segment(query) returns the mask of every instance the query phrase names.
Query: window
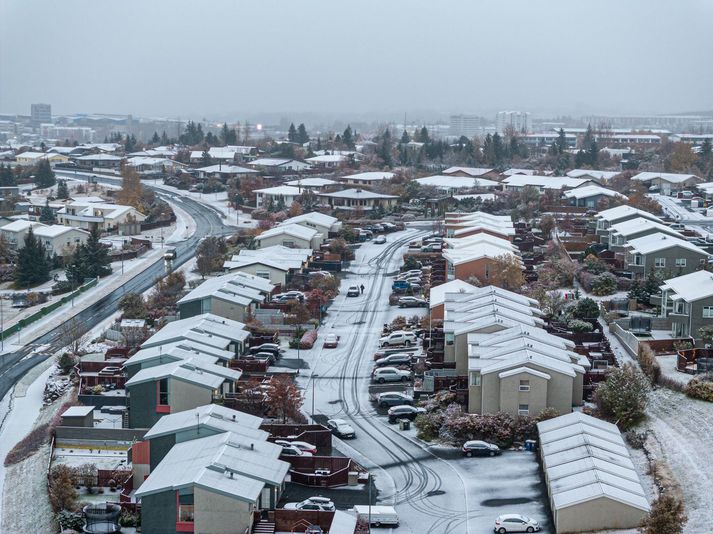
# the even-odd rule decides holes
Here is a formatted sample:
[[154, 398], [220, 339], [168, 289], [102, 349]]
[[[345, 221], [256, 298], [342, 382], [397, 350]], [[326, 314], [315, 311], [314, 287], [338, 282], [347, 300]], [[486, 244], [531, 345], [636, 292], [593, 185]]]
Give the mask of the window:
[[470, 386], [480, 386], [481, 384], [481, 374], [478, 372], [471, 372], [470, 375]]
[[[193, 523], [195, 520], [194, 494], [181, 494], [181, 492], [186, 490], [179, 490], [177, 493], [177, 523], [179, 523], [176, 527], [186, 526], [188, 525], [179, 525], [182, 523]], [[184, 529], [178, 531], [193, 531], [187, 529], [185, 530]]]
[[664, 268], [666, 265], [666, 259], [664, 258], [655, 258], [655, 267], [658, 268]]
[[158, 405], [165, 406], [169, 405], [168, 378], [163, 378], [158, 381]]
[[259, 277], [269, 280], [270, 280], [270, 272], [268, 271], [256, 271], [256, 276]]
[[527, 404], [519, 404], [518, 407], [518, 415], [524, 416], [528, 416], [529, 414], [529, 405]]
[[674, 309], [674, 313], [679, 314], [684, 314], [685, 312], [685, 303], [680, 300], [675, 302]]
[[528, 380], [520, 380], [519, 383], [519, 391], [530, 391], [530, 381]]
[[713, 318], [713, 306], [704, 306], [703, 309], [703, 318]]
[[686, 258], [676, 258], [675, 262], [675, 266], [678, 267], [686, 267]]
[[643, 265], [643, 259], [641, 255], [642, 254], [635, 254], [633, 257], [633, 264], [639, 266]]
[[286, 240], [282, 242], [283, 246], [290, 248], [295, 248], [295, 246], [294, 241], [288, 240]]

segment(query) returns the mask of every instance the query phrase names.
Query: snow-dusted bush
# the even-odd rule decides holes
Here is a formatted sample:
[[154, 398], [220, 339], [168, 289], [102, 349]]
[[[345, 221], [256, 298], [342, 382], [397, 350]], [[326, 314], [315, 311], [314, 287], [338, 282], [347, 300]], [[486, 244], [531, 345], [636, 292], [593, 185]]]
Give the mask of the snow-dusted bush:
[[687, 521], [687, 518], [683, 502], [671, 494], [661, 494], [652, 504], [649, 515], [642, 522], [640, 530], [641, 534], [679, 534], [683, 532], [683, 528]]
[[607, 271], [602, 274], [595, 276], [591, 283], [591, 291], [594, 295], [601, 296], [609, 295], [615, 292], [617, 288], [617, 277]]
[[688, 382], [684, 388], [684, 393], [689, 397], [709, 402], [713, 402], [713, 374], [709, 373], [696, 376]]
[[623, 430], [633, 427], [644, 418], [650, 390], [649, 380], [644, 374], [632, 365], [628, 364], [620, 368], [614, 368], [607, 373], [607, 378], [599, 384], [595, 392], [594, 399], [601, 416], [614, 422]]
[[641, 343], [638, 355], [638, 360], [643, 373], [648, 377], [652, 385], [657, 384], [661, 375], [661, 369], [653, 351], [647, 343]]
[[589, 322], [577, 319], [574, 319], [568, 322], [567, 327], [570, 331], [575, 332], [591, 332], [593, 329], [592, 325]]
[[55, 517], [61, 529], [69, 529], [72, 531], [81, 532], [83, 531], [84, 523], [83, 515], [81, 513], [77, 513], [66, 510], [62, 510], [57, 513]]

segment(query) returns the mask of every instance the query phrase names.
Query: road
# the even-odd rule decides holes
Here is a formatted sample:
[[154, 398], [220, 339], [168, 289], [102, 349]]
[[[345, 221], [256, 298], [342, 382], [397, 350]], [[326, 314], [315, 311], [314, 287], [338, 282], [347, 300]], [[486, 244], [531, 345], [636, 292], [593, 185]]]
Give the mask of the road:
[[[27, 371], [47, 358], [61, 348], [62, 326], [60, 325], [50, 331], [38, 337], [26, 339], [26, 345], [19, 351], [0, 355], [0, 399], [2, 399], [13, 386]], [[209, 235], [224, 235], [233, 233], [234, 229], [225, 226], [218, 212], [213, 208], [193, 200], [168, 191], [156, 189], [157, 195], [177, 203], [196, 221], [196, 231], [192, 236], [184, 241], [175, 244], [176, 258], [173, 262], [173, 268], [178, 267], [194, 257], [197, 245], [202, 238]], [[159, 258], [141, 273], [76, 315], [78, 321], [90, 328], [108, 317], [118, 309], [118, 303], [124, 294], [133, 292], [142, 293], [147, 290], [160, 278], [166, 274], [166, 267], [163, 258]], [[98, 181], [114, 185], [119, 183], [119, 179], [98, 176]], [[60, 177], [75, 178], [74, 173], [57, 172]], [[60, 308], [57, 314], [66, 313], [66, 308]], [[42, 352], [35, 354], [36, 347], [42, 347]], [[151, 189], [152, 186], [143, 184]]]
[[[508, 452], [497, 458], [479, 459], [464, 458], [458, 449], [427, 445], [416, 439], [416, 430], [400, 431], [396, 425], [389, 425], [383, 412], [376, 409], [368, 400], [372, 358], [382, 326], [398, 315], [422, 315], [424, 311], [402, 310], [388, 305], [391, 277], [401, 264], [404, 245], [425, 232], [413, 229], [389, 236], [387, 245], [365, 244], [360, 248], [322, 329], [316, 348], [302, 356], [310, 368], [298, 379], [305, 392], [305, 408], [309, 413], [314, 399], [317, 418], [339, 418], [347, 420], [356, 430], [357, 438], [336, 445], [344, 454], [353, 454], [358, 461], [366, 461], [379, 490], [378, 503], [395, 505], [401, 520], [400, 533], [475, 534], [491, 532], [494, 518], [501, 513], [521, 513], [538, 518], [548, 532], [547, 514], [536, 461], [530, 453]], [[320, 340], [331, 331], [340, 336], [338, 349], [322, 349]], [[364, 295], [356, 298], [345, 297], [347, 286], [365, 285]]]

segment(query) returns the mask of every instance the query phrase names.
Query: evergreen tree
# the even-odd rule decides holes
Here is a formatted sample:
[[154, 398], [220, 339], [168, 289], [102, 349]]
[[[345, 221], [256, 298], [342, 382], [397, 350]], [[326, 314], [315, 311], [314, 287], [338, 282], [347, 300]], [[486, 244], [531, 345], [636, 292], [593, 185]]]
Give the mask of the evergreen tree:
[[220, 135], [221, 140], [224, 146], [230, 144], [229, 142], [230, 132], [228, 127], [227, 122], [223, 124]]
[[83, 284], [86, 275], [87, 269], [85, 264], [84, 245], [80, 244], [75, 249], [70, 260], [65, 269], [65, 274], [68, 282], [71, 284], [72, 288], [76, 288]]
[[51, 187], [56, 183], [55, 175], [48, 160], [42, 159], [38, 164], [35, 170], [35, 174], [34, 183], [40, 188], [46, 188]]
[[169, 139], [165, 130], [162, 132], [161, 139], [161, 144], [164, 145], [168, 145], [169, 143]]
[[212, 159], [208, 151], [204, 150], [202, 153], [201, 158], [201, 162], [202, 166], [206, 167], [211, 165], [212, 163]]
[[41, 223], [48, 224], [55, 224], [55, 216], [52, 210], [49, 205], [48, 199], [45, 204], [41, 210], [39, 219]]
[[15, 275], [16, 285], [21, 288], [25, 288], [37, 285], [45, 282], [50, 279], [51, 262], [43, 245], [35, 236], [31, 226], [24, 240], [24, 247], [19, 251], [17, 259]]
[[291, 142], [297, 142], [297, 131], [294, 124], [295, 123], [291, 123], [288, 132], [288, 141]]
[[86, 266], [86, 276], [92, 278], [106, 276], [112, 272], [107, 248], [100, 243], [100, 232], [96, 227], [92, 229], [86, 243], [83, 247], [84, 262]]
[[318, 151], [322, 149], [322, 144], [321, 139], [318, 135], [316, 148]]
[[65, 180], [58, 180], [57, 191], [57, 198], [62, 199], [68, 199], [70, 195], [69, 196], [69, 192], [67, 184]]
[[0, 164], [0, 186], [5, 187], [11, 187], [16, 185], [16, 179], [14, 174], [11, 168], [3, 164]]
[[160, 138], [157, 132], [155, 131], [151, 139], [151, 144], [155, 146], [159, 144], [160, 142]]
[[355, 145], [354, 142], [354, 138], [352, 129], [349, 124], [344, 131], [342, 137], [342, 141], [345, 147], [349, 149], [354, 149]]
[[127, 136], [124, 143], [124, 149], [126, 153], [130, 153], [135, 151], [137, 146], [137, 141], [134, 135], [132, 134], [129, 136], [128, 134]]
[[484, 162], [488, 165], [494, 165], [496, 158], [495, 150], [493, 140], [492, 134], [487, 134], [484, 140], [482, 149], [483, 153]]
[[220, 142], [217, 136], [215, 136], [212, 132], [208, 132], [208, 133], [205, 138], [205, 141], [207, 145], [212, 146], [216, 146], [220, 144]]
[[400, 141], [401, 144], [408, 144], [411, 140], [411, 139], [407, 131], [404, 128]]
[[393, 167], [392, 148], [392, 140], [390, 130], [387, 128], [384, 132], [381, 137], [381, 142], [379, 146], [377, 154], [382, 161], [384, 166], [389, 167]]
[[297, 142], [301, 144], [304, 144], [310, 141], [309, 135], [304, 124], [305, 123], [300, 123], [300, 124], [297, 130]]
[[424, 143], [428, 143], [431, 141], [428, 130], [425, 126], [423, 126], [420, 131], [419, 140], [420, 142]]
[[495, 133], [492, 138], [493, 146], [493, 151], [494, 159], [493, 163], [496, 165], [501, 165], [505, 158], [506, 152], [502, 137], [497, 133]]
[[558, 154], [563, 154], [567, 153], [568, 145], [566, 137], [564, 130], [561, 127], [558, 133], [558, 137], [555, 141], [555, 146]]

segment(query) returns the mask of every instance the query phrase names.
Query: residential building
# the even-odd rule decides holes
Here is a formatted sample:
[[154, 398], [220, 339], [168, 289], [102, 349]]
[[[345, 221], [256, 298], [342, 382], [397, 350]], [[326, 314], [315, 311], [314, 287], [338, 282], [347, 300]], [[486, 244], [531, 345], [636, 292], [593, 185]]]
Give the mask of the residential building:
[[180, 168], [185, 167], [185, 165], [172, 159], [159, 157], [132, 157], [127, 160], [126, 165], [133, 168], [140, 174], [164, 173], [167, 171], [175, 171]]
[[331, 208], [339, 210], [354, 211], [360, 210], [365, 211], [370, 211], [379, 208], [388, 211], [397, 204], [398, 196], [375, 193], [361, 189], [348, 189], [330, 193], [321, 193], [318, 195], [322, 200], [326, 201]]
[[107, 169], [119, 169], [124, 158], [113, 154], [97, 153], [95, 154], [88, 154], [74, 158], [74, 161], [79, 165], [85, 167]]
[[505, 134], [507, 131], [511, 130], [517, 133], [527, 133], [532, 131], [532, 120], [529, 112], [517, 111], [501, 111], [496, 114], [495, 123], [496, 131], [501, 135]]
[[695, 187], [699, 183], [703, 182], [703, 179], [695, 175], [689, 174], [663, 173], [657, 172], [641, 172], [631, 178], [631, 180], [640, 182], [647, 186], [652, 190], [658, 191], [662, 194], [667, 195]]
[[612, 179], [621, 173], [617, 171], [606, 171], [586, 169], [574, 169], [565, 173], [569, 177], [584, 179], [595, 180], [602, 183], [605, 183]]
[[694, 272], [706, 265], [710, 257], [709, 253], [689, 241], [663, 233], [657, 232], [645, 236], [629, 240], [625, 246], [626, 256], [625, 268], [633, 273], [634, 279], [641, 279], [647, 277], [652, 271], [661, 274], [665, 274], [667, 278], [673, 276], [680, 276]]
[[491, 189], [500, 187], [500, 183], [489, 179], [465, 176], [437, 175], [420, 178], [413, 180], [421, 186], [433, 187], [441, 191], [450, 192], [454, 192], [467, 189]]
[[307, 163], [296, 160], [281, 158], [259, 158], [247, 163], [252, 167], [264, 172], [281, 173], [298, 172], [308, 170], [312, 167]]
[[430, 288], [429, 293], [429, 316], [431, 320], [443, 320], [444, 316], [445, 302], [447, 293], [473, 293], [477, 291], [477, 287], [467, 282], [456, 279]]
[[651, 234], [660, 233], [676, 238], [683, 239], [683, 236], [678, 232], [663, 224], [642, 217], [632, 219], [615, 224], [609, 228], [608, 248], [613, 251], [623, 253], [625, 245], [631, 240], [646, 236]]
[[573, 206], [596, 209], [601, 201], [609, 201], [624, 202], [628, 201], [628, 197], [617, 192], [597, 185], [590, 185], [568, 190], [563, 193], [563, 197]]
[[713, 273], [703, 270], [666, 280], [660, 287], [662, 291], [661, 300], [661, 311], [662, 317], [668, 317], [671, 321], [671, 334], [673, 338], [690, 337], [699, 338], [698, 329], [704, 326], [711, 326], [713, 322]]
[[274, 245], [254, 250], [241, 249], [237, 255], [233, 255], [231, 259], [224, 262], [224, 269], [228, 272], [239, 271], [267, 279], [276, 286], [285, 287], [294, 275], [300, 273], [307, 265], [312, 255], [312, 249], [305, 249], [289, 248], [282, 245]]
[[450, 248], [444, 250], [443, 255], [446, 265], [446, 277], [448, 281], [456, 279], [467, 281], [470, 277], [475, 277], [482, 283], [487, 284], [497, 267], [496, 262], [503, 257], [512, 256], [520, 262], [517, 249], [509, 240], [486, 234], [476, 234], [462, 240], [452, 240], [449, 245]]
[[609, 240], [609, 233], [612, 226], [623, 222], [638, 218], [642, 218], [663, 224], [663, 220], [652, 214], [627, 205], [621, 205], [616, 207], [604, 210], [599, 212], [594, 216], [596, 223], [596, 233], [600, 238], [600, 242], [606, 244]]
[[454, 166], [455, 167], [450, 167], [442, 171], [442, 175], [458, 177], [480, 178], [482, 179], [495, 180], [499, 179], [500, 175], [497, 170], [490, 168], [478, 168]]
[[350, 156], [338, 154], [325, 154], [307, 158], [306, 160], [311, 166], [326, 169], [335, 169], [349, 162]]
[[289, 208], [297, 197], [299, 197], [303, 192], [301, 188], [287, 185], [278, 186], [254, 190], [256, 197], [256, 208], [265, 208], [271, 204], [276, 205], [283, 204], [285, 208]]
[[286, 219], [279, 226], [284, 226], [296, 224], [317, 230], [321, 235], [326, 236], [338, 233], [342, 227], [342, 223], [335, 217], [318, 212], [310, 212]]
[[319, 191], [340, 184], [337, 181], [325, 178], [317, 177], [307, 177], [285, 182], [283, 185], [295, 187], [301, 190], [306, 190]]
[[[248, 146], [242, 146], [229, 145], [221, 147], [210, 147], [208, 150], [208, 156], [213, 160], [224, 163], [231, 163], [239, 161], [249, 161], [256, 158], [258, 151], [256, 147]], [[190, 158], [191, 163], [200, 163], [204, 158], [204, 151], [198, 150], [196, 151], [191, 151]]]
[[211, 403], [223, 393], [234, 391], [235, 382], [241, 377], [241, 372], [208, 362], [201, 358], [189, 358], [144, 368], [135, 373], [125, 384], [128, 401], [128, 422], [130, 428], [151, 428], [163, 415], [194, 408]]
[[131, 206], [75, 200], [68, 204], [57, 212], [57, 223], [89, 231], [97, 228], [100, 232], [107, 233], [117, 232], [121, 235], [128, 235], [140, 233], [140, 223], [144, 221], [147, 217]]
[[[45, 225], [41, 224], [37, 226], [33, 226], [33, 232], [38, 240], [43, 244], [48, 254], [63, 257], [69, 257], [78, 245], [86, 243], [89, 236], [88, 232], [76, 228], [60, 225]], [[18, 243], [18, 248], [24, 247], [24, 239]]]
[[589, 185], [598, 185], [593, 180], [565, 177], [546, 176], [534, 175], [526, 175], [516, 174], [503, 179], [502, 182], [506, 191], [513, 191], [522, 189], [526, 187], [531, 187], [543, 191], [547, 189], [562, 190], [572, 189]]
[[142, 529], [153, 534], [174, 534], [178, 532], [202, 532], [214, 534], [231, 534], [251, 531], [256, 513], [262, 510], [273, 509], [278, 501], [290, 465], [278, 459], [283, 447], [263, 440], [257, 441], [230, 431], [176, 443], [151, 473], [136, 493], [142, 507]]
[[258, 171], [237, 165], [223, 164], [222, 163], [196, 169], [199, 179], [215, 178], [224, 181], [230, 178], [244, 177], [251, 174], [256, 174]]
[[628, 449], [617, 426], [578, 411], [537, 423], [540, 445], [539, 450], [550, 502], [556, 534], [564, 533], [636, 529], [650, 511], [650, 506]]
[[234, 352], [213, 347], [206, 347], [195, 343], [176, 342], [167, 344], [142, 348], [124, 362], [122, 368], [127, 378], [132, 378], [143, 369], [180, 361], [191, 360], [201, 363], [228, 366], [236, 356]]
[[266, 300], [274, 288], [273, 284], [263, 278], [239, 272], [220, 276], [206, 280], [178, 301], [179, 316], [183, 319], [209, 313], [235, 321], [244, 322], [257, 306]]
[[510, 216], [501, 216], [491, 215], [484, 212], [476, 212], [468, 214], [446, 214], [445, 222], [446, 236], [449, 237], [461, 238], [471, 236], [478, 233], [485, 233], [512, 241], [515, 234], [515, 230]]
[[381, 183], [386, 180], [391, 180], [395, 175], [395, 173], [391, 172], [371, 171], [373, 172], [363, 172], [346, 176], [338, 177], [337, 180], [346, 184], [355, 185], [362, 187], [370, 187]]
[[169, 322], [148, 339], [141, 346], [142, 350], [153, 347], [158, 347], [176, 344], [180, 347], [204, 353], [222, 358], [223, 350], [238, 356], [243, 353], [250, 334], [245, 328], [245, 324], [210, 313], [205, 313]]
[[57, 153], [26, 151], [27, 152], [20, 153], [15, 156], [15, 160], [17, 164], [22, 166], [38, 164], [41, 160], [45, 160], [49, 161], [51, 166], [53, 166], [58, 163], [66, 163], [69, 161], [69, 157], [65, 155]]
[[482, 118], [476, 115], [459, 114], [457, 115], [451, 115], [450, 118], [449, 135], [459, 137], [464, 136], [470, 138], [481, 135], [483, 129]]
[[258, 248], [263, 248], [278, 245], [290, 248], [307, 249], [317, 250], [324, 241], [325, 236], [316, 229], [298, 224], [288, 224], [286, 225], [280, 225], [267, 230], [255, 237], [255, 242]]

